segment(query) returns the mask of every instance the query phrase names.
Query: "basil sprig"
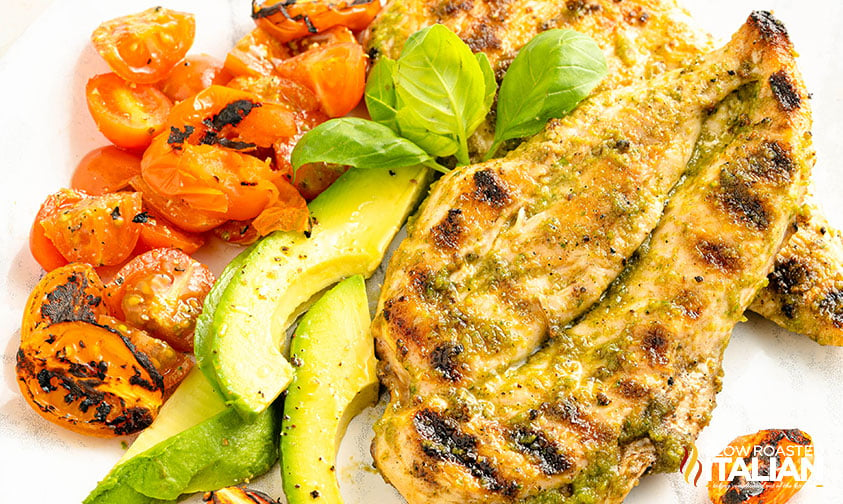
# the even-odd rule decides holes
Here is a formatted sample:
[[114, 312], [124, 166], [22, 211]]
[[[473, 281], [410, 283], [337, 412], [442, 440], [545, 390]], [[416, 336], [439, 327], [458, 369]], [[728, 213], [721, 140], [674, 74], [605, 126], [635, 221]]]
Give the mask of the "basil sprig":
[[537, 35], [521, 49], [510, 65], [501, 84], [498, 101], [494, 143], [486, 154], [485, 159], [492, 157], [502, 142], [506, 140], [534, 135], [542, 129], [549, 119], [564, 116], [576, 107], [606, 76], [608, 68], [604, 55], [594, 40], [586, 35], [570, 30], [552, 29]]
[[[469, 164], [467, 141], [487, 115], [494, 101], [497, 89], [494, 73], [485, 53], [474, 54], [452, 31], [442, 25], [434, 25], [417, 32], [408, 39], [398, 60], [381, 58], [371, 70], [365, 92], [365, 99], [372, 121], [355, 118], [332, 119], [308, 132], [300, 139], [292, 153], [291, 161], [295, 170], [305, 163], [328, 162], [363, 168], [393, 168], [421, 164], [445, 172], [445, 168], [434, 160], [439, 157], [455, 156], [460, 165]], [[498, 98], [496, 133], [493, 146], [485, 157], [491, 157], [504, 140], [531, 135], [539, 131], [549, 118], [565, 115], [592, 91], [607, 72], [605, 59], [594, 41], [587, 36], [568, 30], [550, 30], [533, 38], [513, 61], [503, 80]]]
[[412, 142], [397, 135], [388, 127], [373, 121], [357, 118], [350, 117], [329, 120], [317, 126], [306, 135], [310, 138], [305, 142], [300, 141], [291, 154], [291, 162], [296, 168], [308, 163], [325, 162], [371, 168], [392, 168], [422, 164], [435, 168], [438, 166], [430, 155]]

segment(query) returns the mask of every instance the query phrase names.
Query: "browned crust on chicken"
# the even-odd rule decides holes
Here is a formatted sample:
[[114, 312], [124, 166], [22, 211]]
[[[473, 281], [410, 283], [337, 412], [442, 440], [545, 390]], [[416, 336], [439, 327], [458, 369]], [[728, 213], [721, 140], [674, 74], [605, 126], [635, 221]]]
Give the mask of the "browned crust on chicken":
[[[393, 401], [377, 427], [373, 452], [379, 468], [410, 502], [466, 503], [580, 502], [583, 497], [606, 503], [619, 503], [646, 470], [674, 470], [683, 449], [708, 422], [720, 384], [722, 354], [732, 329], [763, 284], [803, 197], [814, 158], [810, 143], [810, 109], [785, 30], [769, 13], [755, 12], [724, 50], [710, 54], [700, 66], [721, 64], [724, 70], [742, 74], [751, 84], [723, 102], [738, 100], [745, 108], [743, 125], [698, 163], [686, 181], [677, 189], [647, 244], [599, 304], [571, 328], [565, 329], [521, 366], [468, 387], [450, 387], [405, 403]], [[785, 75], [798, 102], [783, 99], [772, 75]], [[692, 72], [684, 72], [653, 83], [655, 87], [674, 85]], [[513, 205], [519, 201], [518, 192], [510, 192]], [[709, 78], [703, 70], [696, 77]]]
[[[594, 38], [603, 50], [610, 67], [609, 76], [595, 92], [625, 86], [686, 64], [710, 48], [710, 37], [695, 27], [685, 11], [673, 0], [570, 0], [562, 2], [518, 2], [479, 0], [392, 0], [372, 25], [367, 37], [370, 55], [397, 58], [405, 39], [416, 30], [433, 23], [442, 23], [454, 30], [476, 51], [483, 51], [489, 56], [500, 79], [519, 48], [538, 32], [551, 28], [575, 29]], [[814, 207], [806, 207], [801, 214], [802, 223], [786, 247], [776, 264], [798, 264], [807, 282], [784, 293], [769, 288], [762, 290], [757, 301], [749, 308], [789, 330], [806, 335], [822, 344], [843, 345], [843, 294], [837, 297], [832, 294], [843, 288], [843, 250], [831, 237], [840, 235]], [[768, 78], [775, 97], [782, 107], [793, 109], [801, 102], [786, 74], [774, 74]], [[469, 142], [472, 152], [482, 154], [490, 145], [494, 130], [494, 116], [491, 115]], [[770, 41], [783, 37], [783, 29], [772, 25], [763, 27]], [[826, 235], [819, 234], [820, 229], [826, 230]]]

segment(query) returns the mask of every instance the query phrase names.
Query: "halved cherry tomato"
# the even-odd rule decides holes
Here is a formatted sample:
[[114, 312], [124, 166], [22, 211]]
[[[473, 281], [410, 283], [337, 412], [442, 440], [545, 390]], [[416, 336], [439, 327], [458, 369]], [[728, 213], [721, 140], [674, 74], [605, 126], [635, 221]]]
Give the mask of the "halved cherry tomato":
[[41, 329], [60, 322], [95, 322], [100, 316], [109, 314], [109, 310], [103, 299], [105, 286], [92, 266], [82, 263], [73, 263], [53, 270], [43, 277], [30, 294], [24, 312], [21, 333], [22, 340], [27, 340], [31, 334]]
[[382, 6], [378, 0], [346, 0], [335, 3], [324, 0], [300, 0], [296, 2], [282, 1], [269, 2], [263, 1], [253, 1], [253, 11], [252, 15], [259, 27], [274, 35], [281, 43], [323, 31], [335, 26], [344, 26], [354, 31], [358, 31], [367, 27]]
[[94, 46], [115, 73], [129, 81], [145, 84], [151, 84], [162, 80], [169, 72], [185, 55], [193, 42], [195, 31], [195, 21], [192, 14], [174, 11], [160, 7], [155, 7], [138, 13], [121, 17], [102, 23], [93, 33], [91, 37]]
[[241, 151], [251, 151], [258, 147], [270, 147], [275, 140], [292, 136], [296, 133], [296, 116], [286, 108], [276, 103], [266, 103], [258, 96], [250, 92], [223, 86], [213, 85], [189, 99], [174, 106], [166, 122], [170, 132], [166, 142], [178, 150], [183, 142], [196, 145], [215, 145]]
[[[806, 433], [798, 429], [767, 429], [736, 438], [716, 457], [711, 470], [711, 479], [708, 484], [708, 493], [712, 504], [782, 504], [786, 502], [804, 486], [807, 480], [802, 475], [809, 477], [814, 464], [814, 447], [811, 437]], [[749, 481], [739, 476], [729, 477], [739, 459], [747, 467], [761, 468], [767, 471], [762, 473], [769, 481]]]
[[147, 331], [154, 336], [163, 339], [179, 351], [192, 351], [195, 322], [202, 310], [204, 299], [214, 282], [214, 277], [208, 268], [178, 249], [155, 249], [138, 256], [124, 266], [114, 279], [106, 288], [105, 300], [115, 314], [130, 324]]
[[253, 218], [277, 198], [277, 190], [272, 180], [280, 177], [267, 164], [255, 157], [235, 151], [210, 145], [196, 145], [184, 143], [177, 150], [168, 144], [166, 138], [160, 137], [146, 150], [142, 163], [142, 179], [155, 191], [163, 195], [178, 197], [192, 208], [226, 220], [240, 220]]
[[49, 195], [40, 208], [35, 218], [31, 229], [29, 242], [32, 255], [41, 266], [48, 272], [69, 262], [55, 246], [51, 240], [46, 236], [42, 221], [72, 207], [87, 196], [81, 191], [63, 190], [56, 193]]
[[367, 64], [367, 58], [360, 44], [356, 42], [349, 42], [315, 47], [289, 59], [276, 69], [277, 75], [301, 82], [316, 94], [324, 111], [331, 117], [340, 117], [351, 111], [359, 102], [364, 93]]
[[139, 225], [133, 221], [133, 217], [141, 212], [141, 194], [128, 192], [91, 196], [65, 188], [49, 198], [56, 198], [56, 207], [61, 209], [40, 221], [46, 237], [53, 243], [62, 256], [71, 261], [83, 262], [96, 266], [119, 264], [127, 258], [136, 245], [140, 231]]
[[283, 178], [277, 178], [274, 182], [278, 190], [278, 195], [276, 200], [268, 206], [252, 221], [252, 225], [260, 235], [264, 236], [275, 231], [306, 231], [310, 229], [310, 214], [306, 202], [293, 185]]
[[255, 28], [238, 41], [227, 55], [224, 63], [226, 71], [235, 76], [252, 76], [271, 75], [277, 65], [291, 56], [289, 49], [274, 37], [260, 28]]
[[146, 209], [145, 211], [135, 216], [134, 221], [140, 224], [141, 230], [135, 253], [140, 253], [159, 248], [177, 248], [188, 254], [192, 254], [202, 247], [206, 241], [205, 237], [200, 234], [183, 231], [151, 209]]
[[129, 83], [113, 73], [97, 75], [89, 80], [86, 87], [86, 96], [89, 110], [99, 130], [115, 145], [128, 149], [143, 149], [149, 145], [153, 137], [161, 131], [165, 123], [172, 104], [164, 93], [152, 86]]
[[174, 391], [177, 386], [186, 376], [193, 367], [193, 363], [187, 353], [178, 351], [165, 341], [151, 336], [144, 331], [132, 326], [113, 317], [105, 315], [98, 318], [97, 324], [116, 330], [123, 335], [135, 346], [136, 350], [147, 356], [154, 367], [161, 374], [163, 382], [165, 399]]
[[255, 94], [263, 101], [281, 104], [295, 114], [296, 120], [296, 131], [294, 135], [277, 139], [272, 145], [275, 157], [276, 169], [287, 176], [292, 174], [292, 167], [290, 163], [290, 155], [295, 145], [305, 132], [330, 118], [321, 110], [321, 105], [313, 92], [302, 84], [290, 79], [273, 76], [262, 76], [260, 77], [239, 77], [232, 80], [228, 86]]
[[106, 437], [131, 434], [146, 428], [153, 421], [163, 401], [163, 378], [143, 354], [134, 349], [126, 337], [114, 330], [86, 322], [60, 322], [32, 333], [30, 341], [23, 341], [17, 355], [17, 375], [20, 388], [27, 402], [44, 418], [59, 425], [83, 434]]
[[312, 200], [331, 185], [342, 175], [348, 170], [349, 166], [327, 163], [314, 163], [301, 166], [295, 173], [295, 177], [293, 183], [298, 192], [308, 201]]
[[302, 38], [290, 41], [285, 45], [291, 50], [291, 56], [297, 55], [314, 48], [318, 47], [343, 43], [350, 43], [357, 42], [357, 39], [351, 31], [345, 26], [336, 26], [316, 34], [312, 34]]
[[162, 403], [164, 386], [162, 376], [145, 354], [140, 353], [120, 331], [96, 324], [108, 313], [103, 301], [104, 289], [95, 271], [89, 264], [73, 263], [46, 274], [30, 295], [22, 324], [20, 349], [17, 354], [17, 378], [24, 396], [33, 408], [46, 419], [77, 432], [100, 436], [109, 436], [129, 434], [144, 428], [151, 423]]
[[173, 223], [179, 228], [189, 232], [201, 233], [212, 229], [226, 221], [224, 217], [193, 209], [181, 198], [165, 195], [156, 191], [138, 175], [130, 181], [131, 186], [142, 194], [143, 202], [145, 206], [164, 216], [169, 221]]
[[80, 161], [71, 179], [71, 188], [82, 190], [91, 195], [100, 195], [113, 192], [127, 188], [132, 177], [140, 174], [140, 167], [141, 157], [119, 149], [113, 146], [106, 146], [94, 150], [89, 153]]
[[320, 102], [314, 93], [309, 88], [294, 80], [272, 75], [255, 77], [243, 76], [234, 78], [226, 86], [254, 94], [263, 102], [271, 102], [283, 105], [296, 115], [296, 122], [300, 129], [302, 120], [306, 123], [307, 130], [327, 120], [328, 116], [322, 111]]
[[31, 227], [29, 239], [29, 247], [34, 259], [46, 271], [50, 271], [64, 265], [68, 262], [45, 235], [39, 219], [36, 219]]
[[214, 235], [226, 242], [239, 245], [250, 245], [259, 239], [261, 235], [252, 224], [252, 220], [247, 220], [243, 221], [229, 221], [214, 229], [213, 231]]
[[174, 67], [161, 86], [162, 92], [174, 102], [179, 102], [192, 96], [213, 84], [223, 85], [231, 79], [231, 75], [223, 66], [222, 62], [206, 54], [188, 56]]

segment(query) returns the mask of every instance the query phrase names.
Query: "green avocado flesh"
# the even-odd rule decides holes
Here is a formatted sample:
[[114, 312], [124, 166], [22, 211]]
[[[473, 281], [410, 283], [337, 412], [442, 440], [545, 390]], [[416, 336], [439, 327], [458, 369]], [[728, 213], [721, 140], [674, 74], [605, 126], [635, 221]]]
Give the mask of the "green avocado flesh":
[[285, 356], [285, 331], [291, 317], [301, 305], [326, 288], [347, 277], [358, 274], [370, 276], [381, 262], [387, 247], [426, 188], [430, 171], [418, 166], [392, 170], [351, 169], [311, 203], [310, 208], [313, 219], [313, 228], [310, 238], [301, 233], [276, 232], [257, 242], [233, 274], [219, 298], [209, 328], [196, 333], [196, 354], [199, 367], [244, 418], [251, 418], [266, 409], [293, 379], [293, 370]]
[[297, 328], [291, 343], [291, 360], [296, 368], [294, 377], [286, 395], [281, 441], [283, 487], [289, 504], [318, 502], [341, 503], [342, 499], [336, 476], [335, 459], [338, 446], [349, 420], [367, 406], [376, 401], [378, 388], [373, 343], [369, 330], [370, 319], [364, 281], [360, 275], [347, 279], [325, 294], [306, 314]]
[[134, 504], [175, 501], [182, 494], [211, 490], [240, 483], [265, 472], [276, 462], [278, 454], [276, 442], [281, 423], [274, 408], [270, 408], [251, 421], [244, 421], [234, 409], [226, 407], [220, 396], [200, 371], [194, 369], [165, 404], [153, 424], [141, 434], [117, 464], [84, 501], [85, 504]]

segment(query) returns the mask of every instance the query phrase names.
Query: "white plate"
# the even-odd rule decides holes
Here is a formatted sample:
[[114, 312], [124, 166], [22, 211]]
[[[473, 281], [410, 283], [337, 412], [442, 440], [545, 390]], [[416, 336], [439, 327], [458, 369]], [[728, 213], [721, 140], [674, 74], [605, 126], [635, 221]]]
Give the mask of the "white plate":
[[[55, 3], [15, 44], [0, 63], [0, 221], [0, 355], [3, 364], [0, 397], [0, 502], [24, 502], [28, 499], [79, 503], [118, 459], [122, 450], [120, 440], [102, 440], [73, 434], [42, 419], [21, 399], [15, 379], [14, 357], [19, 341], [19, 325], [25, 300], [41, 273], [28, 251], [27, 236], [32, 219], [45, 195], [68, 183], [72, 169], [86, 152], [106, 143], [87, 113], [83, 88], [88, 77], [108, 70], [87, 40], [91, 32], [102, 20], [151, 7], [151, 3], [134, 0], [108, 2], [75, 0]], [[739, 326], [726, 353], [724, 385], [711, 424], [696, 443], [706, 465], [732, 438], [764, 428], [800, 428], [813, 436], [817, 451], [816, 473], [791, 503], [843, 503], [842, 479], [843, 438], [838, 431], [843, 414], [843, 349], [821, 347], [808, 339], [787, 332], [753, 315], [748, 322]], [[737, 29], [754, 7], [772, 9], [785, 22], [801, 55], [800, 65], [813, 95], [815, 143], [820, 158], [814, 176], [817, 196], [834, 223], [843, 226], [843, 185], [836, 162], [843, 157], [839, 120], [843, 115], [843, 38], [843, 6], [836, 1], [768, 0], [765, 4], [747, 0], [687, 0], [687, 5], [701, 25], [723, 39]], [[167, 1], [166, 6], [197, 14], [197, 38], [192, 52], [206, 52], [220, 58], [251, 25], [248, 0]], [[348, 503], [401, 502], [370, 468], [368, 423], [377, 415], [371, 410], [354, 422], [340, 454], [340, 474]], [[704, 489], [689, 486], [679, 474], [650, 476], [628, 496], [627, 504], [707, 502]], [[280, 478], [277, 467], [257, 483], [280, 497]], [[218, 272], [233, 250], [219, 247], [211, 266]]]

